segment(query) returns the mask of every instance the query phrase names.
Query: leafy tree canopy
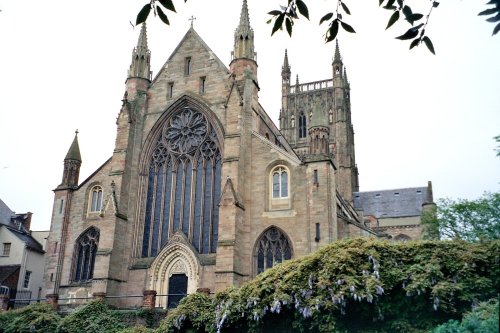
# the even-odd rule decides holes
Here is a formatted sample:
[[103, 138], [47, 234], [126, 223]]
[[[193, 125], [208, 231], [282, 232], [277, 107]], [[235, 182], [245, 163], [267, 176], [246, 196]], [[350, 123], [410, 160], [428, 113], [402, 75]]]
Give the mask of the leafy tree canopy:
[[424, 214], [422, 221], [426, 228], [429, 238], [438, 237], [441, 239], [459, 239], [472, 242], [479, 241], [500, 239], [500, 192], [494, 193], [485, 192], [481, 197], [476, 200], [470, 200], [462, 199], [454, 200], [447, 198], [438, 200], [436, 211], [431, 214]]
[[[430, 0], [427, 13], [418, 13], [413, 10], [416, 0], [378, 0], [379, 6], [391, 13], [386, 28], [387, 29], [399, 21], [406, 21], [411, 27], [395, 39], [402, 40], [411, 40], [410, 49], [424, 43], [429, 50], [435, 55], [435, 50], [432, 41], [426, 34], [426, 29], [433, 10], [439, 6], [440, 2], [436, 0]], [[268, 13], [271, 17], [267, 23], [272, 23], [271, 35], [284, 28], [291, 37], [295, 21], [302, 17], [309, 20], [309, 11], [307, 3], [311, 4], [312, 0], [287, 0], [287, 5], [280, 5], [279, 9], [272, 10]], [[355, 33], [355, 29], [348, 23], [346, 17], [351, 14], [347, 3], [354, 0], [330, 0], [335, 11], [325, 13], [318, 23], [321, 24], [326, 23], [327, 27], [325, 34], [325, 42], [331, 42], [336, 38], [340, 28], [349, 33]], [[142, 8], [139, 12], [136, 19], [136, 25], [145, 22], [151, 12], [162, 20], [165, 24], [169, 25], [168, 12], [176, 12], [173, 0], [149, 0]], [[500, 29], [500, 0], [489, 0], [487, 3], [488, 8], [477, 15], [489, 16], [485, 21], [496, 23], [492, 35], [497, 34]]]

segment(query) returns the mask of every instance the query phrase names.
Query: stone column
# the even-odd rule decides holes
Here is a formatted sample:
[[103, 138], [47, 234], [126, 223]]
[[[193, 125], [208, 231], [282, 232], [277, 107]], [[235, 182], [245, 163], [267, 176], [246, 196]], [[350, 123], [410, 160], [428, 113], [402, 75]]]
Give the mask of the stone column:
[[8, 307], [10, 299], [8, 294], [0, 294], [0, 312], [3, 312], [8, 310]]
[[143, 292], [143, 303], [142, 307], [146, 309], [153, 309], [155, 308], [156, 300], [156, 296], [157, 292], [154, 290], [146, 290], [144, 291]]
[[46, 297], [46, 302], [51, 305], [54, 310], [57, 311], [58, 309], [58, 303], [59, 295], [57, 294], [47, 294]]

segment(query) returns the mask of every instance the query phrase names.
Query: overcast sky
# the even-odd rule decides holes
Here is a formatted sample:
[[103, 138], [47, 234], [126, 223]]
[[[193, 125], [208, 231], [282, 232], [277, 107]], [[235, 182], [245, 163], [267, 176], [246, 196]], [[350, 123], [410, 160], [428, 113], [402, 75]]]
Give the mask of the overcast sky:
[[[361, 191], [423, 186], [432, 180], [435, 197], [476, 198], [486, 191], [500, 191], [500, 158], [495, 156], [493, 136], [500, 134], [500, 36], [491, 37], [493, 25], [476, 14], [485, 9], [486, 1], [468, 0], [445, 0], [432, 14], [427, 31], [434, 44], [437, 55], [433, 56], [423, 45], [412, 51], [408, 51], [409, 43], [393, 39], [409, 27], [404, 21], [385, 32], [390, 13], [377, 7], [377, 0], [365, 1], [347, 0], [353, 16], [344, 18], [356, 29], [357, 34], [339, 33], [341, 51], [351, 85], [352, 117], [355, 133], [356, 154]], [[80, 175], [80, 183], [112, 155], [116, 131], [115, 121], [121, 105], [127, 71], [140, 29], [129, 25], [146, 0], [116, 0], [75, 2], [63, 0], [0, 0], [0, 198], [17, 213], [34, 212], [32, 227], [36, 230], [49, 229], [54, 189], [62, 180], [63, 161], [77, 129], [83, 162]], [[319, 17], [336, 6], [333, 0], [309, 0], [311, 22], [301, 19], [295, 26], [293, 39], [281, 31], [270, 38], [271, 26], [266, 24], [268, 12], [287, 0], [249, 0], [250, 18], [253, 27], [259, 68], [260, 102], [276, 123], [281, 101], [281, 68], [285, 47], [288, 51], [293, 79], [297, 73], [301, 83], [331, 78], [334, 43], [323, 44], [324, 27], [318, 27]], [[241, 1], [237, 0], [174, 0], [178, 14], [170, 14], [171, 27], [164, 26], [158, 19], [148, 20], [149, 47], [152, 53], [152, 68], [154, 77], [189, 28], [188, 17], [195, 15], [194, 28], [225, 64], [229, 65], [234, 30], [239, 20]], [[429, 1], [411, 1], [426, 7], [412, 11], [427, 13]]]

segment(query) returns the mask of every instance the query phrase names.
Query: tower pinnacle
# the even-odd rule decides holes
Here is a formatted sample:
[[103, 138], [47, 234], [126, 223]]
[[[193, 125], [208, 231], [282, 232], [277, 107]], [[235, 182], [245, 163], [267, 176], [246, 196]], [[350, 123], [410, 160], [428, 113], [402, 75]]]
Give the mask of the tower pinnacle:
[[243, 0], [242, 10], [241, 11], [239, 24], [235, 30], [234, 39], [234, 44], [233, 59], [245, 58], [248, 59], [255, 60], [254, 45], [254, 34], [253, 30], [250, 25], [249, 15], [247, 1]]
[[[285, 76], [285, 74], [288, 78], [289, 80], [290, 76], [290, 67], [288, 58], [287, 49], [285, 49], [284, 64], [283, 62], [282, 71], [282, 76]], [[286, 75], [287, 74], [289, 75]]]
[[135, 77], [138, 78], [142, 78], [147, 80], [151, 80], [150, 61], [150, 52], [148, 48], [147, 39], [147, 32], [146, 23], [142, 23], [141, 30], [136, 48], [134, 48], [132, 55], [132, 62], [129, 70], [128, 77], [131, 78]]
[[341, 62], [341, 58], [339, 48], [338, 40], [336, 40], [336, 44], [334, 58], [334, 62], [333, 60], [334, 64], [336, 62]]
[[64, 168], [62, 180], [61, 184], [59, 185], [57, 189], [62, 189], [73, 188], [78, 185], [79, 174], [80, 168], [82, 161], [78, 141], [78, 130], [77, 130], [73, 141], [68, 151], [64, 160]]

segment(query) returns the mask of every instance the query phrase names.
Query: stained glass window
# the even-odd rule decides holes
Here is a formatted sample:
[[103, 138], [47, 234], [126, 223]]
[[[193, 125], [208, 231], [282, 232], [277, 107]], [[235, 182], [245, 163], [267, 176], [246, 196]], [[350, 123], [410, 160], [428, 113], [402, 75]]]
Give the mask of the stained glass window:
[[92, 279], [93, 275], [96, 254], [98, 246], [99, 238], [99, 232], [95, 227], [91, 227], [77, 239], [76, 244], [75, 264], [74, 271], [74, 276], [73, 281], [78, 282], [82, 282], [87, 281]]
[[271, 267], [286, 260], [292, 259], [293, 252], [289, 241], [286, 235], [279, 229], [275, 227], [270, 227], [263, 234], [257, 242], [255, 257], [256, 261], [256, 270], [258, 274]]
[[156, 256], [167, 243], [172, 234], [179, 230], [183, 232], [194, 247], [200, 253], [215, 253], [218, 234], [218, 204], [221, 188], [221, 176], [222, 162], [219, 143], [215, 130], [212, 125], [203, 114], [190, 108], [186, 107], [175, 113], [166, 121], [160, 134], [156, 141], [150, 160], [147, 183], [142, 253], [143, 258]]

